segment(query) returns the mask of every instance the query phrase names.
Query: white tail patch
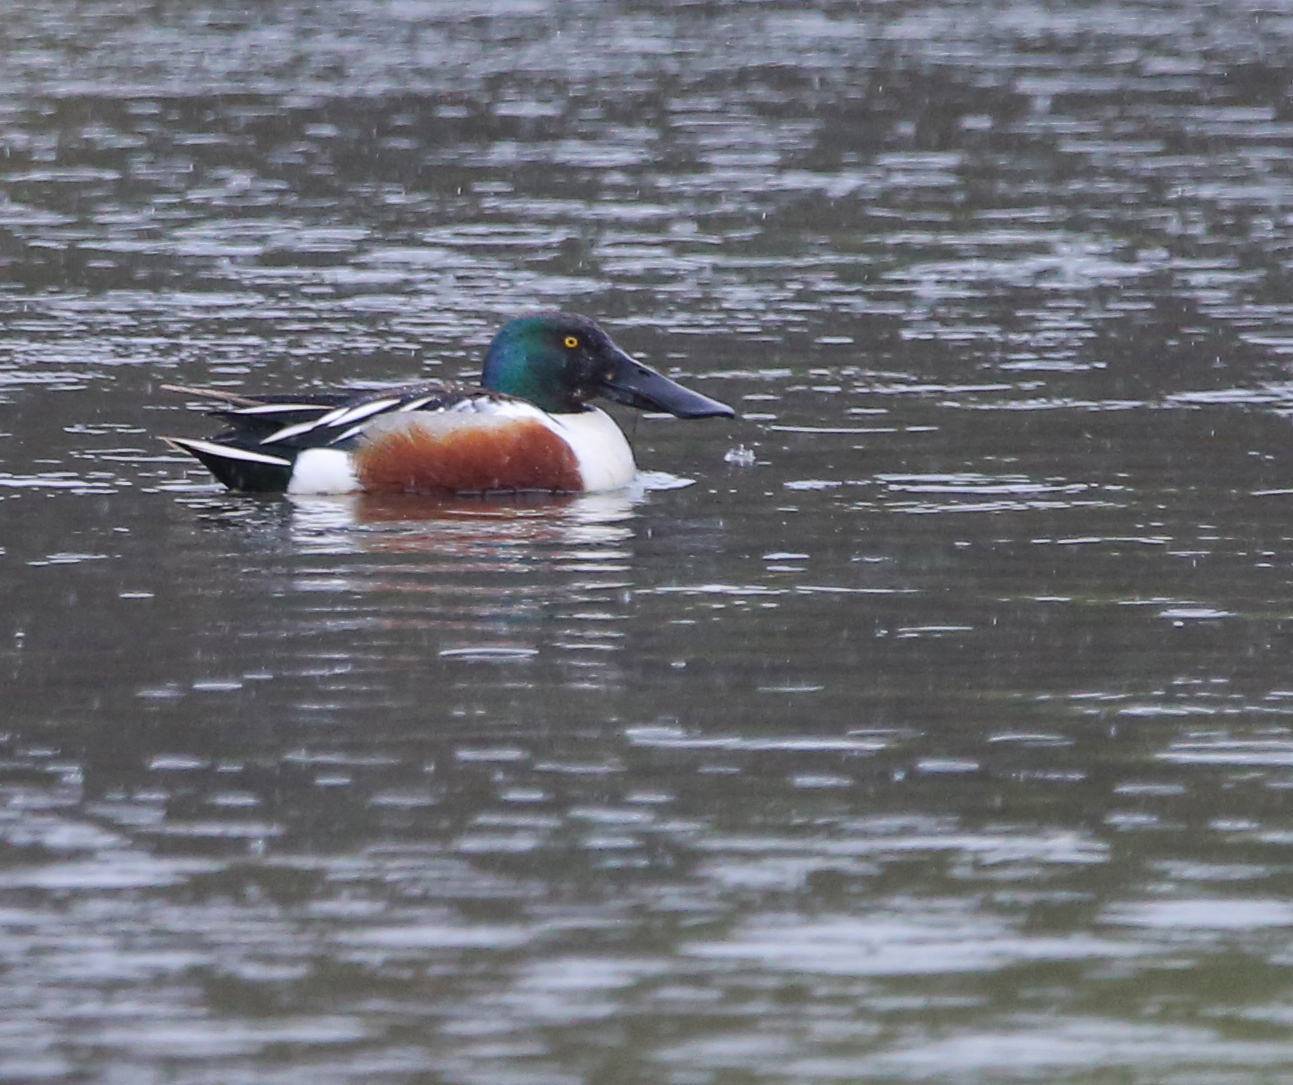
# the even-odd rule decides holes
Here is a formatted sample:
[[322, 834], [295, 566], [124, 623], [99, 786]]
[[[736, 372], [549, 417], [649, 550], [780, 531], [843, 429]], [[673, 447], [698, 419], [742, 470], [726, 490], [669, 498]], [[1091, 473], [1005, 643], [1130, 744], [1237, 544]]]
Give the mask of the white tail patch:
[[362, 488], [356, 476], [350, 454], [344, 451], [330, 448], [305, 449], [297, 456], [287, 489], [288, 494], [339, 494], [355, 492]]

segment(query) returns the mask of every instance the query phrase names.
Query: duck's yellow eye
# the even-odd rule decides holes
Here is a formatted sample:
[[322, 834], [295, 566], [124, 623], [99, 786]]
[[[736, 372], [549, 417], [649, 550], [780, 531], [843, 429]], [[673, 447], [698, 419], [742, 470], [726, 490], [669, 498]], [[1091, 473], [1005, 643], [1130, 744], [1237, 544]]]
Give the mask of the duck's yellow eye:
[[573, 349], [579, 346], [579, 339], [575, 336], [571, 335], [564, 338], [564, 346], [569, 349]]

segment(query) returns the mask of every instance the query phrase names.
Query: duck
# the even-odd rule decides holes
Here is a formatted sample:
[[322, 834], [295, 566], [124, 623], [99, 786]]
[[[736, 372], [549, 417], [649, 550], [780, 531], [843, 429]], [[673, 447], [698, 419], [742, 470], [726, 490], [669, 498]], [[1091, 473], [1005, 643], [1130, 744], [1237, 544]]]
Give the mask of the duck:
[[514, 492], [593, 493], [623, 489], [638, 472], [629, 442], [612, 417], [588, 401], [598, 397], [645, 411], [666, 412], [680, 418], [735, 417], [733, 408], [685, 387], [628, 354], [591, 318], [562, 312], [538, 312], [511, 319], [494, 336], [486, 352], [479, 386], [451, 380], [429, 380], [378, 390], [249, 395], [217, 389], [165, 384], [164, 390], [205, 400], [226, 428], [211, 438], [163, 437], [174, 448], [195, 458], [230, 490], [252, 493], [323, 494], [372, 493], [483, 494]]

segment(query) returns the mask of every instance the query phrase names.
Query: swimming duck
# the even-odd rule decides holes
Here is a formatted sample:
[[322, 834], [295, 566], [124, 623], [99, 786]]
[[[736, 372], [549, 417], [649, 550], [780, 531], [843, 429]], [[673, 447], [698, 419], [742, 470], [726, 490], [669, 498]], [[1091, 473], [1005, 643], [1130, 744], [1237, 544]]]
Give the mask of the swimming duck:
[[667, 412], [681, 418], [733, 417], [731, 407], [684, 387], [626, 354], [592, 319], [566, 313], [537, 313], [516, 318], [500, 328], [486, 352], [480, 386], [437, 380], [372, 391], [251, 396], [211, 389], [164, 385], [167, 390], [218, 401], [212, 410], [228, 427], [212, 439], [164, 438], [174, 447], [195, 457], [231, 490], [307, 494], [366, 492], [481, 493], [495, 491], [599, 492], [623, 488], [637, 472], [629, 442], [610, 416], [587, 402], [598, 395], [635, 408]]

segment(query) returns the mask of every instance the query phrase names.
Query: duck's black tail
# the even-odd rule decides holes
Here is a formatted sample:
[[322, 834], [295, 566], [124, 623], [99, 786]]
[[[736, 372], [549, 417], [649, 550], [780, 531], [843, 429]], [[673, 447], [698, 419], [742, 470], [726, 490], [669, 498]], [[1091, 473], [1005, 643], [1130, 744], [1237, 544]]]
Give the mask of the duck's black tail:
[[291, 478], [296, 453], [295, 449], [282, 449], [270, 454], [218, 441], [173, 437], [165, 437], [165, 441], [173, 447], [196, 458], [223, 484], [232, 490], [267, 493], [286, 491]]

